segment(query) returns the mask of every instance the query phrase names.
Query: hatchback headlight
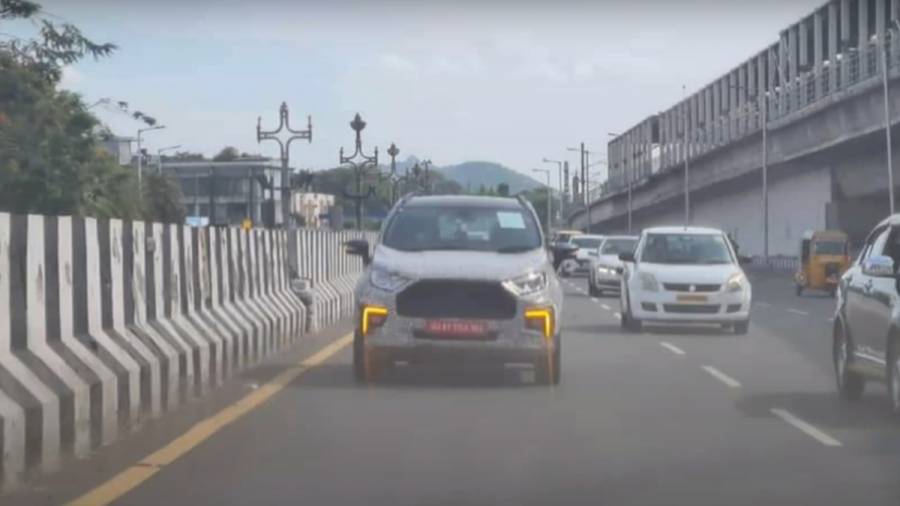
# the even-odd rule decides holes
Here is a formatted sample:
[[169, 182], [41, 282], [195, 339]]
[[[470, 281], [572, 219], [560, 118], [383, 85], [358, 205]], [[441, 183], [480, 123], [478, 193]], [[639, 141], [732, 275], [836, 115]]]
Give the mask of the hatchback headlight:
[[547, 288], [548, 284], [548, 275], [544, 272], [534, 272], [504, 282], [503, 286], [513, 294], [520, 297], [537, 293]]
[[373, 268], [370, 274], [370, 281], [375, 287], [388, 292], [395, 292], [404, 287], [412, 281], [411, 279], [395, 272], [391, 272], [383, 269]]
[[746, 279], [743, 273], [738, 272], [731, 275], [728, 279], [726, 283], [726, 288], [728, 292], [737, 292], [742, 291], [746, 282]]
[[659, 290], [659, 286], [657, 280], [653, 274], [646, 272], [639, 272], [639, 278], [640, 286], [642, 290], [651, 292], [655, 292]]
[[608, 275], [616, 274], [616, 270], [612, 267], [604, 265], [601, 265], [597, 267], [597, 271], [599, 274], [603, 274]]

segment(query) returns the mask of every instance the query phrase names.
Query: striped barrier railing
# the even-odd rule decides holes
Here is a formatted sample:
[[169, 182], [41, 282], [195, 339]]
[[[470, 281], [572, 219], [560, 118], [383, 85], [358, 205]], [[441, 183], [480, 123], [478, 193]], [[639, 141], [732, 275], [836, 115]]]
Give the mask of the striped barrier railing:
[[370, 232], [360, 232], [350, 231], [332, 232], [308, 229], [294, 231], [298, 258], [291, 264], [297, 266], [297, 277], [308, 280], [313, 295], [309, 310], [308, 330], [313, 330], [332, 324], [353, 314], [355, 301], [353, 293], [359, 276], [363, 269], [362, 260], [346, 254], [344, 243], [352, 239], [366, 238], [373, 244], [378, 234]]
[[[175, 225], [70, 217], [20, 216], [0, 213], [0, 478], [5, 487], [19, 483], [30, 470], [49, 471], [57, 468], [64, 455], [81, 456], [111, 441], [144, 418], [155, 418], [224, 381], [231, 373], [289, 345], [308, 328], [307, 309], [290, 289], [291, 276], [288, 270], [288, 235], [281, 231], [191, 228]], [[317, 244], [336, 244], [337, 238], [320, 231]], [[319, 278], [320, 284], [336, 284], [334, 272]], [[316, 254], [320, 262], [326, 252], [337, 253], [333, 245]]]

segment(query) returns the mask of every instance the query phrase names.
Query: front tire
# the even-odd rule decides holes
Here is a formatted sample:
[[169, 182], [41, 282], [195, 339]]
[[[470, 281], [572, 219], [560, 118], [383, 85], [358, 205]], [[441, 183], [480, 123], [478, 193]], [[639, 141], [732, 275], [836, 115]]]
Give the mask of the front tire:
[[795, 288], [796, 296], [802, 296], [803, 290], [803, 286], [799, 284], [797, 284]]
[[600, 296], [600, 291], [594, 286], [593, 282], [589, 282], [589, 295], [593, 297], [597, 297]]
[[745, 335], [749, 332], [750, 320], [742, 320], [744, 321], [734, 322], [734, 333], [737, 335]]
[[900, 338], [893, 336], [889, 344], [886, 368], [887, 368], [887, 381], [891, 410], [894, 417], [900, 418], [900, 348]]
[[538, 384], [547, 385], [559, 385], [561, 378], [561, 336], [557, 336], [554, 340], [554, 348], [552, 353], [546, 354], [534, 364], [535, 374], [535, 380]]
[[379, 363], [374, 354], [365, 349], [365, 339], [358, 330], [354, 332], [353, 351], [353, 365], [354, 381], [360, 384], [368, 382], [376, 378], [380, 370]]
[[865, 385], [865, 381], [863, 377], [857, 373], [851, 370], [853, 345], [851, 340], [845, 337], [842, 326], [838, 324], [835, 329], [834, 333], [833, 348], [833, 361], [834, 365], [837, 389], [840, 397], [846, 400], [856, 400], [860, 398], [863, 392]]

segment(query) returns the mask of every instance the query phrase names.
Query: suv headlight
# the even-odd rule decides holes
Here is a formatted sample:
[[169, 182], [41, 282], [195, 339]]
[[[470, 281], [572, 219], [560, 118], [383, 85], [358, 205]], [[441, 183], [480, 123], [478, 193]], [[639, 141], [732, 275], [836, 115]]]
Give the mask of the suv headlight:
[[640, 286], [642, 290], [651, 292], [655, 292], [659, 290], [659, 286], [657, 280], [654, 275], [648, 272], [639, 272], [639, 278]]
[[726, 283], [726, 288], [728, 292], [737, 292], [742, 291], [746, 283], [746, 279], [743, 273], [738, 272], [731, 275], [728, 279]]
[[411, 279], [395, 272], [391, 272], [383, 269], [373, 268], [370, 273], [370, 282], [377, 288], [389, 292], [395, 292], [404, 287], [412, 281]]
[[503, 282], [503, 286], [513, 294], [520, 297], [537, 293], [547, 288], [548, 284], [548, 275], [544, 272], [531, 273]]

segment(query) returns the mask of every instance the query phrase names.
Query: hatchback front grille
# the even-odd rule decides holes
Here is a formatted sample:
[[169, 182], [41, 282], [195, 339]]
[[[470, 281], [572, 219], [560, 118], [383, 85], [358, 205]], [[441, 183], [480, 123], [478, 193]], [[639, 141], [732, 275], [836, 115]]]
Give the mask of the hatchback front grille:
[[458, 281], [452, 280], [421, 280], [408, 287], [397, 296], [397, 312], [399, 316], [417, 318], [461, 318], [484, 319], [513, 319], [516, 314], [516, 299], [498, 283], [492, 282]]
[[[719, 291], [721, 285], [717, 284], [700, 284], [678, 283], [664, 283], [663, 286], [666, 291], [687, 292], [714, 292]], [[693, 286], [693, 290], [690, 288]]]
[[699, 305], [677, 304], [665, 304], [663, 307], [664, 311], [670, 313], [693, 314], [717, 314], [721, 306], [717, 305]]

